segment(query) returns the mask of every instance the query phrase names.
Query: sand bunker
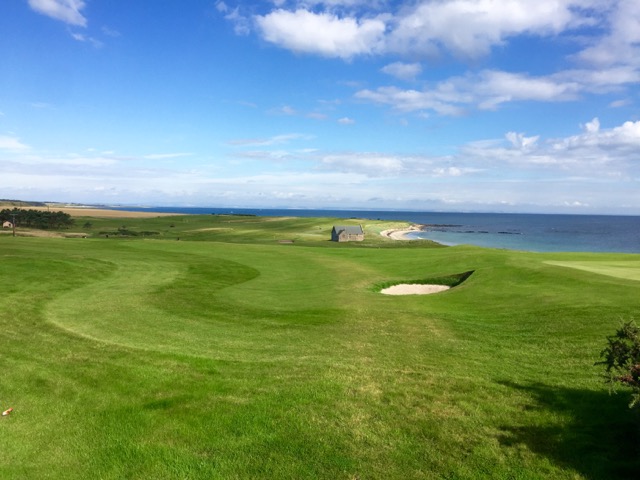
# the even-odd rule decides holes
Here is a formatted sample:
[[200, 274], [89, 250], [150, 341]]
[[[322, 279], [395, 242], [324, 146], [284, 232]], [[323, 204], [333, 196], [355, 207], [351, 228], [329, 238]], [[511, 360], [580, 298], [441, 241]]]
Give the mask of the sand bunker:
[[441, 292], [449, 289], [450, 287], [442, 285], [416, 284], [400, 284], [381, 290], [381, 294], [392, 295], [420, 295], [431, 294]]

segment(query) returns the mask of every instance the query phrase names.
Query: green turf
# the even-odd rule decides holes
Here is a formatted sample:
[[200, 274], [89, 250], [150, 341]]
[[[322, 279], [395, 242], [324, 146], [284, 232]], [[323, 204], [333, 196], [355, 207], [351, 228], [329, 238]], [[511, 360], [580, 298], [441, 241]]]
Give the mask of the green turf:
[[[608, 334], [638, 313], [640, 302], [636, 277], [600, 273], [637, 268], [639, 255], [593, 254], [539, 254], [464, 247], [436, 248], [429, 242], [394, 242], [377, 235], [390, 224], [367, 220], [365, 243], [339, 245], [327, 240], [334, 219], [273, 219], [193, 216], [140, 220], [91, 220], [90, 238], [50, 238], [0, 237], [1, 316], [0, 401], [2, 409], [14, 407], [13, 414], [0, 418], [0, 478], [140, 478], [272, 479], [549, 478], [634, 478], [640, 471], [637, 415], [627, 409], [628, 392], [610, 395], [594, 364]], [[449, 291], [429, 296], [384, 296], [376, 286], [412, 280], [442, 278], [470, 271], [474, 273]], [[124, 226], [130, 231], [159, 231], [157, 236], [106, 237], [98, 232]], [[568, 267], [597, 266], [597, 273]]]

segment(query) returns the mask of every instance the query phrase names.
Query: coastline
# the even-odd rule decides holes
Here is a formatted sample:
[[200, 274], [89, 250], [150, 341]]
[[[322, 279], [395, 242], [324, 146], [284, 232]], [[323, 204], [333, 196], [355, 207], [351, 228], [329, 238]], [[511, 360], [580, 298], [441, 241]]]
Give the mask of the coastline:
[[421, 227], [418, 225], [411, 225], [410, 227], [403, 229], [390, 229], [379, 232], [381, 236], [394, 240], [409, 241], [413, 239], [407, 237], [407, 235], [413, 232], [421, 231]]

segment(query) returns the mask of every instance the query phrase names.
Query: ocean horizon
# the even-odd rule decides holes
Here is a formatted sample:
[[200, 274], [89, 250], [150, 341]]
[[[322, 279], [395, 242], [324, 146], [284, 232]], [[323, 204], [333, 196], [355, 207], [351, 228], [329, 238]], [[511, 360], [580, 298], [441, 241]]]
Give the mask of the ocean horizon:
[[212, 214], [272, 216], [323, 217], [351, 219], [400, 221], [423, 225], [425, 230], [409, 234], [407, 238], [432, 240], [445, 245], [469, 244], [483, 247], [538, 252], [589, 252], [612, 253], [640, 253], [640, 216], [621, 215], [555, 214], [527, 213], [490, 213], [434, 212], [380, 210], [360, 210], [260, 208], [178, 207], [154, 207], [108, 206], [109, 209], [184, 214]]

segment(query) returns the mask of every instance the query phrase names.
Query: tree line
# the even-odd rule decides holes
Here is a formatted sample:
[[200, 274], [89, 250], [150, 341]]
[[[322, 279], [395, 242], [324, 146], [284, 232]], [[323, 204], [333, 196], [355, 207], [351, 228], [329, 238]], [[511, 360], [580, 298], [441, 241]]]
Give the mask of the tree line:
[[68, 228], [74, 224], [74, 219], [68, 214], [61, 211], [53, 212], [40, 210], [22, 209], [15, 208], [13, 209], [6, 209], [0, 210], [0, 221], [4, 223], [6, 221], [13, 223], [15, 218], [15, 226], [20, 227], [42, 229], [57, 229]]

